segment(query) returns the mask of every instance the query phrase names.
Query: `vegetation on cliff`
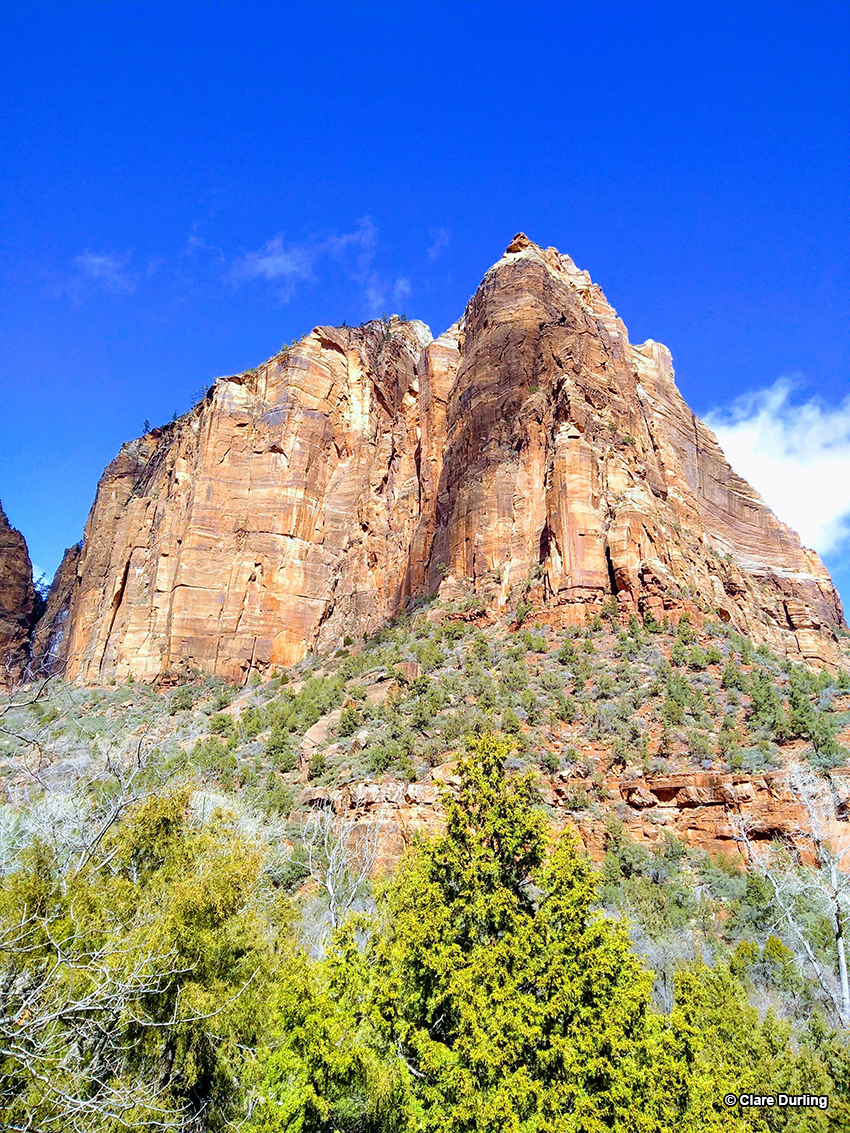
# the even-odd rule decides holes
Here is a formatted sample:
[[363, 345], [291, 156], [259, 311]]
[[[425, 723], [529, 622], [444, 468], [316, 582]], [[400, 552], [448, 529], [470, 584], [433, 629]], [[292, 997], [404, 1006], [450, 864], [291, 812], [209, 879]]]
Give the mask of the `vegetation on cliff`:
[[[7, 803], [0, 811], [0, 1106], [8, 1129], [71, 1130], [417, 1131], [794, 1130], [844, 1129], [850, 1119], [850, 1064], [838, 952], [850, 893], [830, 856], [830, 835], [844, 813], [842, 767], [848, 703], [846, 676], [798, 669], [722, 628], [619, 621], [612, 606], [580, 627], [556, 626], [528, 614], [502, 626], [482, 621], [473, 601], [423, 607], [370, 639], [239, 689], [201, 677], [162, 690], [134, 683], [82, 690], [57, 680], [24, 687], [0, 705], [0, 746]], [[795, 839], [779, 797], [794, 766], [799, 800], [814, 783], [809, 819], [824, 796], [832, 807], [820, 841]], [[829, 1095], [829, 1108], [751, 1109], [724, 1105], [726, 1093]], [[658, 804], [672, 784], [702, 777], [734, 790], [723, 806], [708, 792], [680, 806]], [[775, 802], [749, 811], [743, 787], [768, 782]], [[390, 871], [370, 882], [375, 853]], [[727, 834], [700, 845], [707, 828]]]

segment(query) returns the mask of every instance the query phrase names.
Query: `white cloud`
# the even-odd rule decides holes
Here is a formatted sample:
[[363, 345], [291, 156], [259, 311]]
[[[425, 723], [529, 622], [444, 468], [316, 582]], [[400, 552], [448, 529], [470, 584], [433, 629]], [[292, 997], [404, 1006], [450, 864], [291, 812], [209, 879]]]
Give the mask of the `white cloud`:
[[386, 306], [386, 298], [384, 290], [374, 281], [366, 285], [364, 296], [364, 301], [367, 309], [370, 314], [376, 314], [383, 311]]
[[399, 307], [404, 303], [405, 299], [409, 298], [412, 292], [412, 287], [409, 279], [400, 276], [395, 282], [393, 289], [393, 302], [394, 306]]
[[320, 247], [338, 260], [342, 260], [349, 251], [354, 250], [356, 254], [356, 268], [362, 272], [368, 272], [377, 250], [377, 230], [370, 218], [366, 216], [359, 221], [356, 230], [350, 233], [339, 235], [330, 235], [324, 241], [320, 243]]
[[276, 284], [282, 301], [290, 300], [297, 282], [313, 279], [317, 276], [316, 265], [323, 259], [332, 259], [341, 265], [348, 275], [364, 285], [367, 303], [371, 304], [372, 297], [381, 289], [371, 265], [377, 249], [377, 230], [369, 217], [364, 217], [353, 232], [327, 235], [298, 243], [286, 241], [281, 233], [266, 242], [261, 249], [243, 254], [233, 265], [232, 278], [237, 283], [255, 279]]
[[129, 268], [132, 252], [118, 253], [94, 252], [88, 249], [74, 259], [76, 275], [63, 289], [78, 300], [86, 285], [100, 288], [110, 294], [126, 294], [135, 290], [138, 284], [138, 275]]
[[713, 429], [732, 467], [755, 487], [778, 517], [798, 532], [804, 544], [825, 555], [835, 551], [850, 535], [850, 396], [837, 406], [829, 406], [816, 397], [795, 405], [790, 398], [796, 385], [785, 377], [770, 387], [740, 396], [729, 408], [713, 410], [704, 420]]
[[312, 266], [316, 256], [313, 250], [295, 245], [287, 247], [281, 235], [277, 235], [271, 239], [258, 251], [246, 253], [233, 267], [233, 278], [238, 281], [256, 279], [280, 283], [280, 297], [285, 300], [290, 299], [295, 283], [299, 280], [309, 279], [312, 275]]
[[445, 228], [440, 228], [428, 232], [432, 239], [432, 243], [427, 250], [427, 258], [434, 261], [448, 245], [450, 238], [449, 232]]
[[185, 247], [181, 253], [182, 256], [192, 256], [207, 255], [220, 263], [224, 263], [226, 259], [222, 250], [218, 247], [207, 242], [204, 237], [200, 236], [194, 232], [189, 235]]

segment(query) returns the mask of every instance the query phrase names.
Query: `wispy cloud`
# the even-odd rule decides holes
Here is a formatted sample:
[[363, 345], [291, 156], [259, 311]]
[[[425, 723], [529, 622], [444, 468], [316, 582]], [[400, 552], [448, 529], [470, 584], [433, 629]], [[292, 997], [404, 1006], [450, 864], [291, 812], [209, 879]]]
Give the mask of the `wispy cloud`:
[[207, 256], [216, 261], [222, 263], [226, 263], [226, 258], [222, 249], [214, 245], [208, 243], [205, 238], [194, 232], [188, 237], [185, 247], [180, 254], [184, 257], [188, 257]]
[[378, 267], [379, 242], [377, 229], [369, 216], [360, 219], [350, 231], [321, 232], [302, 240], [291, 240], [283, 233], [274, 234], [259, 247], [234, 256], [202, 236], [195, 224], [182, 247], [168, 260], [137, 262], [132, 251], [116, 252], [86, 250], [73, 259], [73, 270], [58, 285], [56, 295], [68, 295], [76, 304], [95, 291], [117, 296], [135, 292], [152, 275], [165, 267], [164, 275], [179, 302], [206, 286], [221, 286], [222, 279], [239, 288], [252, 285], [267, 288], [282, 304], [290, 301], [301, 284], [319, 284], [336, 278], [357, 290], [356, 309], [371, 318], [389, 310], [401, 311], [414, 291], [409, 277], [395, 275]]
[[298, 284], [307, 281], [317, 282], [329, 265], [333, 264], [361, 289], [361, 301], [369, 315], [377, 315], [386, 309], [388, 301], [397, 306], [412, 293], [411, 281], [405, 277], [389, 280], [374, 266], [379, 246], [377, 228], [368, 216], [361, 219], [351, 232], [323, 234], [301, 242], [287, 240], [282, 233], [275, 235], [260, 248], [243, 254], [234, 261], [231, 272], [232, 281], [238, 285], [251, 281], [273, 284], [281, 301], [288, 302], [292, 297]]
[[732, 466], [756, 487], [773, 511], [800, 534], [802, 541], [823, 555], [836, 551], [850, 536], [850, 396], [837, 406], [830, 406], [817, 397], [795, 403], [791, 398], [799, 384], [786, 377], [767, 388], [742, 395], [728, 408], [714, 410], [705, 417], [707, 424], [713, 429]]
[[234, 262], [231, 274], [235, 283], [257, 280], [275, 284], [281, 300], [285, 302], [290, 299], [298, 282], [315, 279], [318, 275], [317, 266], [323, 259], [335, 261], [346, 269], [347, 274], [363, 282], [366, 297], [371, 297], [379, 285], [372, 266], [377, 246], [377, 232], [370, 218], [364, 217], [354, 231], [340, 234], [333, 233], [300, 242], [287, 241], [282, 234], [275, 235], [258, 250], [245, 253]]
[[93, 282], [108, 292], [114, 294], [134, 291], [138, 283], [136, 275], [128, 269], [132, 253], [113, 254], [87, 250], [75, 258], [75, 265], [80, 275], [85, 279]]
[[432, 242], [427, 251], [427, 259], [432, 260], [437, 259], [445, 248], [449, 245], [450, 237], [449, 231], [443, 228], [438, 228], [429, 232]]
[[73, 272], [57, 287], [57, 294], [69, 296], [75, 303], [80, 303], [85, 295], [98, 290], [111, 295], [129, 294], [137, 289], [140, 274], [131, 267], [132, 252], [97, 252], [87, 249], [73, 259]]
[[67, 296], [76, 304], [82, 303], [83, 299], [97, 292], [105, 293], [113, 296], [128, 295], [136, 291], [140, 283], [156, 274], [165, 264], [164, 260], [150, 257], [144, 266], [135, 264], [133, 251], [117, 252], [94, 251], [87, 249], [72, 259], [73, 269], [56, 288], [56, 296]]
[[399, 308], [412, 293], [412, 288], [410, 280], [404, 277], [399, 277], [395, 282], [393, 286], [393, 305]]
[[284, 302], [291, 297], [295, 284], [298, 280], [309, 279], [312, 275], [312, 267], [316, 257], [312, 249], [295, 246], [286, 246], [281, 234], [270, 239], [260, 250], [247, 253], [234, 264], [232, 275], [236, 282], [257, 279], [278, 284], [279, 295]]

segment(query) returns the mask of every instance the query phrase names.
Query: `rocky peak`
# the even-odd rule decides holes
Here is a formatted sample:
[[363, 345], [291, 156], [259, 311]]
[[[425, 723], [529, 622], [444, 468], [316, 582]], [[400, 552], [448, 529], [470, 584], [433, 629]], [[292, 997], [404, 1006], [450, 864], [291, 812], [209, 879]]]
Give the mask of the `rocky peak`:
[[831, 664], [843, 610], [824, 566], [728, 465], [711, 431], [691, 413], [676, 388], [670, 352], [652, 340], [636, 347], [600, 288], [566, 256], [519, 233], [484, 278], [458, 323], [435, 340], [420, 321], [376, 320], [358, 327], [320, 327], [257, 369], [217, 382], [191, 414], [124, 447], [101, 479], [81, 550], [40, 632], [72, 676], [91, 681], [132, 673], [147, 680], [186, 666], [237, 679], [375, 630], [410, 599], [438, 591], [445, 597], [469, 595], [495, 613], [524, 597], [548, 605], [565, 621], [582, 619], [611, 595], [628, 612], [719, 617], [756, 639], [803, 661]]

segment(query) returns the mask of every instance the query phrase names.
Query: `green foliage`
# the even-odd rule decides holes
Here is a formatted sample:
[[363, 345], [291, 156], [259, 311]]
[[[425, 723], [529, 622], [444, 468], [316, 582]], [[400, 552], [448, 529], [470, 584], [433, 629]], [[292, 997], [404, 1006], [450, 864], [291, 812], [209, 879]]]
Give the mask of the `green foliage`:
[[747, 691], [749, 684], [747, 675], [741, 667], [731, 656], [727, 661], [722, 674], [721, 682], [723, 689], [736, 689], [740, 691]]
[[670, 661], [672, 665], [679, 666], [686, 666], [688, 663], [690, 652], [683, 638], [677, 637], [672, 644], [670, 652]]
[[336, 935], [332, 957], [318, 965], [310, 965], [303, 953], [287, 956], [288, 978], [277, 986], [270, 1007], [273, 1023], [266, 1048], [261, 1052], [256, 1073], [259, 1102], [245, 1133], [322, 1133], [333, 1130], [342, 1133], [395, 1133], [410, 1128], [406, 1119], [410, 1076], [399, 1057], [378, 1040], [374, 1029], [360, 1008], [367, 983], [351, 925]]
[[502, 729], [506, 734], [515, 735], [521, 731], [520, 722], [515, 712], [511, 707], [507, 707], [503, 712], [501, 718]]
[[647, 632], [657, 634], [662, 632], [664, 627], [655, 617], [651, 610], [647, 610], [643, 617], [643, 625]]
[[194, 706], [200, 691], [197, 687], [189, 684], [182, 684], [175, 690], [170, 699], [169, 711], [172, 716], [178, 712], [191, 710]]
[[546, 772], [550, 775], [555, 775], [560, 768], [560, 757], [553, 751], [547, 750], [542, 753], [540, 759], [541, 765]]
[[257, 707], [249, 707], [244, 710], [239, 718], [237, 727], [240, 738], [245, 741], [253, 739], [261, 733], [267, 727], [268, 721], [264, 710]]
[[234, 740], [232, 736], [225, 745], [218, 737], [212, 736], [205, 740], [199, 740], [192, 750], [192, 758], [202, 770], [208, 772], [222, 782], [230, 782], [237, 767], [237, 760], [232, 747]]
[[466, 635], [468, 628], [465, 623], [458, 621], [447, 621], [442, 628], [442, 635], [444, 639], [450, 646], [455, 644]]
[[339, 730], [339, 736], [346, 737], [353, 735], [361, 726], [363, 722], [363, 718], [360, 712], [355, 708], [349, 706], [343, 709], [340, 717]]
[[750, 704], [747, 716], [751, 726], [762, 729], [769, 736], [779, 741], [787, 739], [790, 731], [788, 718], [783, 707], [778, 690], [770, 674], [762, 670], [757, 670], [751, 675], [749, 691], [750, 697]]
[[258, 847], [245, 841], [222, 813], [201, 828], [192, 824], [186, 792], [167, 792], [136, 805], [92, 847], [85, 860], [68, 873], [43, 845], [0, 883], [0, 929], [4, 938], [3, 972], [17, 971], [17, 992], [9, 982], [4, 1007], [18, 1016], [15, 1044], [3, 1043], [0, 1083], [5, 1128], [74, 1129], [111, 1133], [122, 1126], [109, 1115], [117, 1110], [132, 1129], [185, 1128], [184, 1120], [217, 1132], [242, 1115], [246, 1099], [240, 1090], [248, 1050], [257, 1043], [267, 1017], [265, 999], [275, 965], [269, 942], [275, 932], [287, 938], [288, 911], [270, 896]]
[[[124, 1112], [128, 1126], [154, 1133], [150, 1094], [164, 1073], [166, 1106], [205, 1106], [187, 1117], [192, 1128], [366, 1133], [601, 1133], [605, 1130], [816, 1133], [849, 1127], [847, 1040], [830, 1032], [818, 1012], [832, 1010], [764, 879], [665, 838], [648, 850], [611, 824], [601, 876], [566, 838], [556, 844], [538, 803], [541, 773], [556, 776], [560, 810], [634, 814], [606, 797], [600, 753], [558, 752], [581, 710], [585, 738], [605, 743], [611, 769], [651, 776], [681, 772], [683, 759], [721, 757], [735, 770], [765, 771], [781, 758], [777, 743], [802, 739], [815, 766], [832, 767], [844, 757], [835, 737], [849, 715], [832, 710], [843, 680], [785, 664], [730, 631], [708, 626], [698, 640], [687, 619], [660, 642], [646, 635], [669, 630], [631, 615], [625, 630], [619, 608], [606, 603], [605, 616], [580, 630], [479, 628], [463, 620], [435, 624], [414, 609], [348, 657], [310, 660], [283, 675], [239, 696], [241, 715], [224, 713], [236, 690], [208, 678], [163, 694], [141, 685], [67, 692], [3, 716], [5, 735], [62, 737], [56, 755], [93, 757], [114, 742], [120, 772], [139, 755], [138, 736], [156, 736], [139, 778], [159, 804], [120, 816], [125, 785], [112, 771], [86, 790], [92, 831], [106, 830], [88, 861], [74, 840], [29, 844], [17, 854], [19, 813], [0, 816], [9, 876], [0, 882], [0, 938], [6, 943], [34, 915], [42, 933], [0, 957], [0, 984], [13, 1003], [0, 1016], [0, 1112], [45, 1133], [65, 1133], [62, 1115], [45, 1122], [49, 1074], [37, 1080], [7, 1052], [22, 1033], [13, 997], [53, 967], [59, 945], [80, 961], [47, 996], [53, 1008], [78, 987], [97, 1002], [91, 956], [109, 956], [109, 971], [129, 974], [143, 942], [158, 942], [147, 992], [137, 986], [118, 1014], [68, 1015], [51, 1031], [59, 1089], [96, 1101], [94, 1033], [108, 1033], [115, 1081], [135, 1098]], [[343, 738], [365, 727], [368, 739], [314, 754], [308, 777], [357, 781], [366, 774], [411, 780], [437, 764], [472, 730], [444, 836], [416, 842], [396, 874], [381, 881], [375, 906], [363, 885], [363, 909], [328, 945], [321, 884], [316, 889], [293, 809], [300, 736], [337, 707]], [[830, 1111], [783, 1113], [718, 1108], [717, 1092], [751, 1083], [759, 1090], [830, 1093]], [[799, 914], [819, 963], [834, 969], [834, 937], [800, 866]], [[415, 658], [424, 672], [377, 704], [364, 687]], [[164, 770], [178, 765], [191, 790], [163, 790]], [[80, 1128], [116, 1133], [121, 1126], [94, 1117]], [[274, 829], [274, 855], [257, 832], [264, 822]], [[620, 925], [601, 915], [600, 907], [629, 917]], [[660, 755], [647, 755], [661, 724]], [[0, 756], [17, 753], [0, 735]], [[230, 790], [239, 819], [226, 815]]]
[[685, 712], [691, 702], [691, 690], [684, 675], [675, 671], [670, 671], [667, 677], [665, 685], [665, 695], [661, 710], [661, 719], [664, 724], [674, 726], [683, 723]]
[[222, 713], [218, 713], [211, 716], [209, 722], [209, 726], [210, 732], [214, 735], [228, 736], [234, 733], [234, 723], [231, 717]]
[[533, 604], [525, 598], [521, 598], [517, 605], [515, 613], [515, 621], [518, 626], [522, 626], [533, 608]]
[[320, 751], [316, 751], [311, 757], [308, 764], [308, 780], [313, 781], [321, 777], [327, 769], [327, 761], [324, 752]]
[[[457, 799], [447, 801], [447, 834], [409, 855], [386, 896], [383, 934], [375, 943], [377, 977], [374, 995], [385, 1038], [394, 1040], [412, 1072], [408, 1110], [418, 1130], [600, 1129], [647, 1130], [659, 1128], [647, 1115], [648, 1002], [651, 977], [636, 963], [622, 928], [593, 916], [594, 873], [565, 835], [545, 867], [546, 828], [533, 807], [530, 778], [508, 779], [503, 770], [511, 745], [497, 736], [481, 736], [462, 765], [462, 785]], [[533, 902], [529, 882], [536, 877], [546, 899]]]
[[690, 644], [696, 642], [696, 634], [692, 627], [690, 614], [686, 611], [681, 616], [677, 625], [676, 632], [676, 639], [686, 644]]
[[292, 748], [287, 729], [278, 721], [273, 724], [263, 748], [264, 753], [280, 771], [284, 773], [294, 770], [297, 766], [298, 760]]
[[765, 744], [731, 750], [728, 759], [731, 770], [741, 770], [751, 773], [761, 772], [777, 767], [778, 761], [775, 750], [770, 744]]

